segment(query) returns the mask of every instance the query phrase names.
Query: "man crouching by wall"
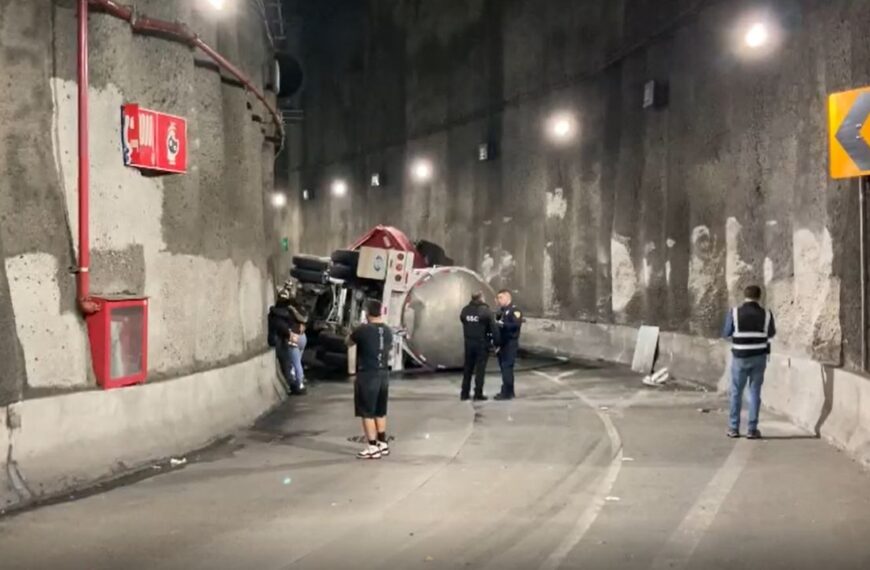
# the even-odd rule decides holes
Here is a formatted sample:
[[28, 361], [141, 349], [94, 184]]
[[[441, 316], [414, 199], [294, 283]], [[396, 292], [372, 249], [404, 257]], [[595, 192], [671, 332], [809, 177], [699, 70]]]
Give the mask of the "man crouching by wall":
[[762, 292], [759, 286], [748, 286], [744, 291], [745, 300], [743, 304], [730, 310], [726, 317], [722, 335], [727, 339], [731, 339], [732, 349], [730, 408], [730, 424], [727, 436], [733, 438], [740, 437], [740, 418], [744, 391], [748, 381], [749, 387], [749, 411], [747, 439], [761, 439], [761, 433], [758, 429], [759, 413], [761, 402], [761, 393], [766, 367], [770, 352], [770, 341], [776, 334], [775, 324], [772, 312], [766, 309], [760, 304]]
[[362, 425], [367, 445], [356, 457], [363, 459], [379, 459], [390, 454], [386, 431], [386, 424], [389, 384], [389, 359], [392, 348], [393, 337], [389, 326], [383, 322], [381, 302], [371, 300], [366, 303], [365, 308], [367, 323], [356, 328], [348, 338], [348, 346], [357, 346], [357, 372], [354, 387], [354, 399], [356, 416], [362, 418]]

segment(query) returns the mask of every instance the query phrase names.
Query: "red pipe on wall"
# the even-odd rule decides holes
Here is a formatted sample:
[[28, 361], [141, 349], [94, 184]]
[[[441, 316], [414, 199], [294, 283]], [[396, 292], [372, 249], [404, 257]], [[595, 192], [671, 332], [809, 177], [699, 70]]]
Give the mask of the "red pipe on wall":
[[89, 78], [88, 55], [88, 0], [78, 0], [77, 74], [78, 78], [78, 189], [78, 249], [79, 261], [76, 275], [77, 291], [77, 301], [80, 309], [86, 316], [99, 311], [99, 305], [90, 296], [89, 264], [90, 260], [89, 227], [89, 176], [88, 95]]
[[90, 315], [100, 311], [100, 304], [90, 296], [89, 264], [90, 260], [89, 227], [89, 166], [88, 99], [89, 78], [88, 57], [88, 14], [91, 6], [105, 13], [129, 22], [134, 32], [164, 37], [201, 50], [220, 67], [232, 75], [265, 106], [270, 113], [282, 140], [285, 134], [282, 117], [260, 89], [254, 86], [251, 80], [239, 69], [195, 34], [183, 23], [166, 21], [136, 15], [133, 9], [119, 4], [113, 0], [77, 0], [78, 12], [77, 63], [78, 93], [78, 229], [79, 259], [76, 273], [77, 297], [79, 308], [84, 315]]
[[198, 48], [214, 61], [218, 66], [226, 71], [236, 79], [262, 103], [270, 113], [282, 140], [284, 136], [284, 127], [282, 117], [276, 108], [266, 97], [262, 90], [256, 87], [251, 80], [238, 68], [208, 44], [197, 34], [190, 30], [186, 24], [178, 22], [173, 22], [137, 15], [131, 7], [121, 5], [113, 0], [89, 0], [90, 5], [99, 10], [115, 17], [129, 22], [134, 32], [164, 37], [187, 45], [193, 48]]

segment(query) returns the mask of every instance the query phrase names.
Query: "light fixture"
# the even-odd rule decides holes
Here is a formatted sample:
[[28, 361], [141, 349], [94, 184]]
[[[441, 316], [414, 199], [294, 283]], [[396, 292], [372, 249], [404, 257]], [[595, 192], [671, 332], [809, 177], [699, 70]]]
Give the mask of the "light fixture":
[[744, 36], [744, 41], [747, 47], [754, 49], [761, 48], [768, 44], [770, 37], [770, 32], [768, 26], [762, 22], [754, 22], [749, 27]]
[[271, 201], [273, 206], [279, 209], [285, 207], [287, 203], [287, 197], [285, 193], [278, 191], [272, 192]]
[[422, 183], [429, 181], [433, 175], [433, 168], [431, 162], [425, 159], [417, 159], [412, 163], [411, 174], [415, 181]]
[[311, 195], [309, 190], [307, 189], [303, 189], [302, 192], [302, 198], [304, 201], [308, 201], [311, 199]]
[[208, 0], [210, 5], [214, 8], [218, 10], [222, 10], [224, 8], [225, 4], [225, 0]]
[[370, 186], [373, 187], [380, 187], [382, 184], [382, 177], [380, 173], [372, 173], [370, 179]]
[[489, 143], [480, 143], [478, 146], [478, 160], [482, 162], [489, 160], [491, 155]]
[[572, 114], [566, 113], [556, 113], [547, 121], [547, 131], [550, 137], [554, 142], [561, 143], [567, 142], [574, 137], [576, 130], [576, 122]]
[[337, 179], [332, 182], [331, 189], [333, 196], [338, 197], [344, 197], [347, 193], [348, 189], [347, 184], [343, 179]]

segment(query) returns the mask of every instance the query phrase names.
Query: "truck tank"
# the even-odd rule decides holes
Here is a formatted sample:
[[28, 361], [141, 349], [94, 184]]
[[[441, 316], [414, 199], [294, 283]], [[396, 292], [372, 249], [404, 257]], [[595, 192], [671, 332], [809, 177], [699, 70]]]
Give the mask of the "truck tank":
[[473, 292], [482, 291], [486, 302], [495, 310], [495, 292], [476, 272], [460, 267], [437, 267], [414, 270], [413, 283], [406, 294], [402, 306], [401, 325], [407, 332], [407, 348], [412, 357], [425, 367], [436, 369], [453, 369], [462, 367], [464, 358], [464, 344], [462, 327], [459, 316], [462, 309], [469, 302]]

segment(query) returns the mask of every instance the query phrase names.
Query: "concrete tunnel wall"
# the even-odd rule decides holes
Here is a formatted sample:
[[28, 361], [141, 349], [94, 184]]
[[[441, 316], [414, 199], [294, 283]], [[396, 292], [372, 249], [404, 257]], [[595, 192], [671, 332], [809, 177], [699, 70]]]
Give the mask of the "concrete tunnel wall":
[[[567, 331], [565, 353], [588, 353], [589, 327], [607, 330], [607, 345], [596, 356], [620, 355], [621, 329], [652, 323], [679, 341], [665, 359], [687, 376], [717, 384], [725, 369], [727, 351], [715, 341], [726, 307], [740, 299], [745, 284], [762, 284], [778, 321], [777, 355], [814, 371], [794, 382], [772, 370], [768, 393], [788, 395], [768, 402], [817, 430], [833, 396], [823, 386], [824, 370], [861, 368], [860, 295], [857, 192], [853, 183], [831, 181], [827, 175], [826, 94], [870, 84], [870, 47], [864, 32], [870, 22], [870, 5], [844, 0], [780, 0], [765, 3], [783, 26], [782, 41], [769, 56], [746, 59], [736, 49], [734, 30], [760, 4], [741, 0], [701, 3], [679, 0], [549, 0], [351, 1], [329, 0], [299, 9], [295, 15], [307, 32], [302, 59], [308, 72], [303, 99], [306, 118], [289, 170], [300, 229], [294, 249], [323, 254], [346, 244], [377, 222], [396, 225], [413, 237], [439, 242], [458, 263], [477, 269], [493, 286], [511, 288], [529, 315], [543, 319], [526, 334], [527, 343], [553, 346], [553, 331]], [[573, 144], [557, 148], [544, 137], [545, 120], [559, 109], [577, 113], [580, 134]], [[648, 79], [669, 84], [669, 101], [664, 109], [642, 109], [643, 88]], [[414, 157], [427, 156], [436, 167], [433, 182], [421, 186], [410, 181], [407, 163]], [[337, 176], [348, 180], [351, 191], [344, 199], [329, 195], [329, 182]], [[489, 141], [498, 153], [494, 161], [477, 162], [477, 145]], [[818, 413], [792, 411], [797, 393], [813, 400]], [[387, 185], [371, 189], [367, 182], [372, 172], [382, 172]], [[853, 374], [855, 390], [866, 388], [865, 377]], [[865, 428], [870, 422], [869, 403], [860, 408]], [[832, 434], [833, 441], [853, 439], [851, 434]], [[298, 198], [304, 188], [313, 194], [309, 202]]]
[[[183, 452], [254, 419], [281, 398], [273, 387], [274, 367], [266, 351], [264, 313], [273, 295], [272, 265], [277, 249], [267, 193], [273, 188], [274, 144], [264, 136], [272, 129], [267, 111], [237, 83], [223, 77], [209, 60], [185, 46], [158, 38], [132, 34], [127, 23], [96, 12], [90, 16], [91, 268], [93, 294], [140, 294], [149, 297], [149, 381], [173, 380], [111, 392], [96, 391], [86, 329], [75, 304], [74, 268], [77, 248], [76, 43], [75, 1], [67, 0], [0, 0], [0, 136], [0, 405], [2, 409], [0, 507], [49, 494], [169, 454]], [[217, 14], [204, 0], [135, 0], [139, 14], [186, 23], [262, 87], [272, 59], [260, 19], [244, 5]], [[188, 119], [189, 163], [186, 175], [149, 177], [122, 165], [120, 106], [127, 101], [184, 117]]]

